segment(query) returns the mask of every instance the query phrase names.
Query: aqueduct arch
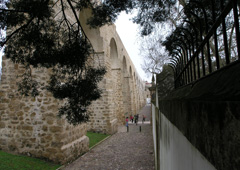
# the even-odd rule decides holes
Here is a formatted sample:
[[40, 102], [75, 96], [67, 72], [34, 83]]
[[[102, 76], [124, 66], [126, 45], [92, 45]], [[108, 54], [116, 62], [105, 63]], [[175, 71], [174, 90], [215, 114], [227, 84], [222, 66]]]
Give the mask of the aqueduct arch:
[[[107, 68], [107, 72], [103, 79], [99, 84], [102, 90], [102, 97], [98, 100], [93, 102], [90, 109], [91, 113], [89, 124], [84, 123], [78, 126], [72, 126], [65, 120], [57, 117], [58, 109], [61, 103], [57, 100], [48, 92], [43, 90], [38, 97], [23, 97], [18, 95], [16, 82], [18, 74], [22, 72], [23, 68], [19, 65], [14, 64], [3, 56], [2, 67], [2, 76], [0, 86], [0, 149], [17, 153], [33, 155], [35, 157], [43, 157], [56, 162], [65, 163], [72, 160], [88, 150], [88, 137], [86, 137], [87, 130], [97, 131], [103, 133], [114, 134], [117, 130], [117, 126], [124, 123], [124, 118], [127, 113], [135, 114], [145, 103], [146, 94], [139, 84], [137, 77], [138, 77], [136, 70], [123, 44], [116, 31], [115, 25], [106, 26], [96, 29], [91, 29], [86, 25], [86, 21], [90, 14], [90, 10], [85, 10], [80, 12], [80, 18], [84, 31], [92, 44], [94, 49], [97, 54], [100, 63]], [[47, 81], [49, 77], [49, 70], [45, 69], [39, 70], [33, 69], [32, 74], [37, 77], [43, 83]], [[142, 96], [143, 100], [138, 101], [140, 98], [136, 96]], [[140, 83], [144, 86], [144, 82]]]
[[109, 71], [111, 74], [111, 78], [110, 83], [111, 81], [111, 87], [110, 85], [112, 99], [113, 99], [111, 103], [108, 103], [112, 105], [113, 119], [116, 120], [117, 118], [117, 123], [120, 124], [124, 123], [124, 117], [122, 109], [123, 109], [122, 106], [122, 90], [121, 84], [120, 82], [122, 81], [121, 72], [121, 68], [118, 55], [118, 50], [115, 39], [113, 38], [111, 38], [110, 43], [110, 54], [111, 68]]
[[118, 68], [119, 64], [118, 57], [117, 46], [115, 41], [113, 37], [110, 42], [110, 52], [111, 64], [111, 68], [113, 69]]
[[127, 57], [123, 56], [123, 60], [122, 64], [123, 64], [122, 68], [122, 72], [123, 78], [122, 76], [123, 82], [122, 88], [123, 98], [123, 105], [124, 115], [125, 113], [128, 114], [132, 114], [130, 113], [131, 111], [131, 103], [130, 86], [130, 79], [129, 74], [127, 70], [127, 67], [126, 58]]
[[85, 9], [81, 11], [79, 15], [80, 17], [79, 19], [82, 25], [82, 27], [86, 35], [90, 41], [93, 47], [96, 52], [101, 52], [103, 49], [103, 39], [100, 34], [100, 28], [90, 28], [90, 27], [87, 23], [88, 18], [92, 17], [91, 16], [91, 9]]

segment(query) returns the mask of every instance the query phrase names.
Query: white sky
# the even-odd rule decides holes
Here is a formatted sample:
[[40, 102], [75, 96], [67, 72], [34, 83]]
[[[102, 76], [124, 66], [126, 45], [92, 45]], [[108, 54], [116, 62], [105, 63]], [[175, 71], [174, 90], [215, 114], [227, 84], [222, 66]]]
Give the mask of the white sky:
[[2, 57], [3, 53], [1, 52], [4, 50], [0, 50], [0, 69], [2, 65]]
[[146, 75], [142, 69], [141, 70], [141, 65], [143, 62], [143, 58], [138, 54], [140, 54], [139, 47], [140, 44], [137, 42], [139, 41], [138, 36], [139, 38], [138, 29], [138, 25], [129, 20], [131, 17], [131, 15], [124, 12], [122, 12], [118, 17], [118, 18], [115, 23], [116, 27], [116, 29], [127, 51], [130, 57], [136, 68], [139, 75], [141, 76], [142, 80], [146, 80], [149, 82], [151, 82], [151, 78], [146, 76]]

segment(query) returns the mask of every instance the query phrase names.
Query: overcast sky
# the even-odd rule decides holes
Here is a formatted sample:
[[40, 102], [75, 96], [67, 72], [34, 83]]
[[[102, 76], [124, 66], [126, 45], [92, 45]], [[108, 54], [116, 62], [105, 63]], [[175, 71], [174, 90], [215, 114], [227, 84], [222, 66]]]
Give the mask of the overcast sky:
[[2, 65], [2, 54], [3, 56], [2, 51], [4, 50], [1, 50], [0, 53], [0, 69]]
[[139, 37], [138, 32], [138, 25], [129, 20], [132, 17], [124, 12], [122, 12], [118, 17], [117, 21], [115, 23], [117, 31], [128, 53], [137, 70], [138, 74], [141, 76], [142, 80], [148, 80], [146, 81], [150, 82], [151, 78], [146, 76], [146, 75], [142, 69], [141, 70], [141, 65], [143, 62], [143, 58], [138, 54], [140, 54], [139, 49], [139, 39], [136, 37]]

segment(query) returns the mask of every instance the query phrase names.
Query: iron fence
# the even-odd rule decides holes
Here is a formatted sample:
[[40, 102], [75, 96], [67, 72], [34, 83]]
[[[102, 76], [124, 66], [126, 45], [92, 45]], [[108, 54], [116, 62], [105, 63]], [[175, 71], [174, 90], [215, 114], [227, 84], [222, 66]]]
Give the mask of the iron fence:
[[188, 1], [192, 3], [190, 9], [184, 9], [187, 16], [182, 21], [181, 27], [179, 25], [172, 35], [172, 44], [167, 48], [172, 58], [170, 65], [174, 70], [175, 76], [175, 89], [198, 80], [219, 70], [230, 66], [235, 63], [238, 63], [240, 60], [239, 53], [240, 55], [239, 17], [240, 0], [231, 0], [227, 1], [219, 0], [210, 0], [208, 6], [201, 3], [201, 1]]

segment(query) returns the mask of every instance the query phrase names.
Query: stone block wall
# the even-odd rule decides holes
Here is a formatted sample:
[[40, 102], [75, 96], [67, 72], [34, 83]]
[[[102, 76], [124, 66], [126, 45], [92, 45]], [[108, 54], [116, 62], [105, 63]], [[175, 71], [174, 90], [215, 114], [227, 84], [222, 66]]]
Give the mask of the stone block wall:
[[[139, 76], [120, 38], [117, 33], [114, 25], [106, 26], [96, 29], [90, 29], [84, 22], [90, 16], [91, 10], [80, 11], [80, 21], [86, 34], [93, 45], [98, 57], [94, 59], [95, 65], [99, 64], [106, 67], [108, 71], [99, 85], [102, 90], [102, 97], [98, 100], [93, 102], [90, 108], [90, 120], [88, 124], [82, 124], [78, 126], [72, 126], [64, 119], [57, 117], [58, 109], [64, 102], [57, 100], [48, 92], [43, 89], [38, 97], [24, 97], [19, 94], [17, 90], [18, 74], [22, 74], [25, 70], [20, 65], [14, 64], [3, 56], [2, 67], [2, 75], [0, 83], [0, 149], [20, 154], [30, 155], [34, 157], [39, 157], [51, 160], [63, 164], [74, 159], [88, 150], [89, 139], [86, 135], [87, 130], [110, 134], [117, 132], [118, 125], [124, 124], [125, 120], [126, 112], [134, 114], [146, 103], [145, 100], [135, 101], [140, 99], [138, 95], [146, 97], [145, 91], [141, 87], [136, 76]], [[42, 83], [46, 83], [48, 81], [50, 70], [45, 69], [37, 70], [32, 68], [32, 74], [36, 79]], [[117, 63], [117, 67], [113, 67], [111, 60], [111, 53], [110, 42], [113, 38], [116, 43]], [[126, 61], [125, 74], [123, 74], [123, 59], [125, 55]], [[127, 81], [123, 81], [126, 74], [129, 77]], [[70, 12], [67, 16], [71, 17]]]
[[[77, 126], [69, 125], [66, 120], [57, 117], [58, 109], [62, 102], [57, 100], [47, 91], [41, 91], [40, 95], [36, 97], [25, 97], [18, 94], [16, 82], [18, 81], [17, 77], [19, 73], [22, 73], [24, 69], [3, 57], [3, 73], [0, 85], [0, 149], [20, 154], [29, 155], [48, 159], [58, 163], [65, 163], [74, 159], [88, 150], [88, 137], [86, 137], [87, 126], [84, 124]], [[33, 70], [32, 74], [37, 77], [43, 84], [47, 81], [49, 70]]]
[[[103, 90], [102, 97], [98, 100], [93, 102], [90, 108], [91, 112], [90, 120], [88, 124], [88, 130], [91, 131], [100, 132], [110, 134], [117, 132], [117, 126], [125, 124], [125, 116], [131, 116], [126, 114], [135, 114], [145, 105], [146, 101], [146, 93], [137, 82], [137, 73], [135, 68], [121, 40], [116, 31], [115, 25], [106, 26], [96, 29], [90, 29], [87, 25], [83, 25], [85, 31], [91, 42], [95, 42], [94, 47], [98, 56], [98, 61], [101, 65], [106, 67], [107, 72], [103, 79], [99, 84], [99, 87]], [[82, 16], [88, 17], [90, 11], [82, 11]], [[111, 41], [115, 41], [116, 44], [116, 48], [111, 46]], [[131, 74], [130, 72], [129, 67], [133, 68]], [[80, 18], [83, 23], [85, 20]], [[113, 61], [112, 57], [116, 57]], [[116, 50], [112, 53], [111, 50]], [[114, 54], [117, 56], [110, 56]], [[142, 82], [145, 86], [146, 83]], [[124, 57], [126, 62], [124, 63]], [[125, 64], [125, 68], [123, 65]]]

